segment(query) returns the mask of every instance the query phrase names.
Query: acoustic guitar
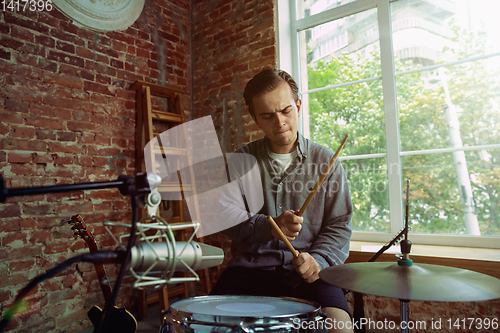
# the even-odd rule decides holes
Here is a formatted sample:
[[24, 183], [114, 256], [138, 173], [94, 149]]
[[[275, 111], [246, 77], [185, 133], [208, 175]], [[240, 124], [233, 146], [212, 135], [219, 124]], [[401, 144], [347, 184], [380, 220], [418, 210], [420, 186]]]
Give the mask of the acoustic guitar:
[[[128, 311], [113, 304], [112, 311], [109, 316], [106, 332], [100, 332], [103, 333], [135, 333], [137, 329], [137, 322], [133, 315]], [[98, 248], [95, 242], [93, 234], [89, 229], [80, 215], [73, 215], [68, 223], [73, 224], [72, 230], [75, 231], [74, 235], [80, 236], [85, 241], [89, 248], [90, 252], [97, 252]], [[95, 263], [94, 265], [99, 281], [100, 286], [103, 293], [106, 306], [111, 301], [112, 291], [111, 287], [107, 284], [102, 282], [107, 278], [106, 272], [103, 265]], [[94, 326], [94, 333], [98, 330], [101, 322], [103, 311], [99, 306], [95, 305], [86, 313]]]

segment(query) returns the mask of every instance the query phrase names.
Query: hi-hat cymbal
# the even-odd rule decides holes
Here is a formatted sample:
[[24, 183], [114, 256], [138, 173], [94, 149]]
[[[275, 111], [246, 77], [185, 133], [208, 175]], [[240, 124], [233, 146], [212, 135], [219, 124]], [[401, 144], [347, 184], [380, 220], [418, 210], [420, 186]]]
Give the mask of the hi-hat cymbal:
[[410, 266], [398, 266], [397, 262], [365, 262], [340, 265], [327, 268], [321, 271], [319, 275], [321, 279], [332, 285], [342, 288], [362, 293], [408, 300], [447, 301], [451, 302], [458, 301], [479, 301], [500, 298], [500, 279], [476, 272], [445, 266], [426, 264], [414, 264]]

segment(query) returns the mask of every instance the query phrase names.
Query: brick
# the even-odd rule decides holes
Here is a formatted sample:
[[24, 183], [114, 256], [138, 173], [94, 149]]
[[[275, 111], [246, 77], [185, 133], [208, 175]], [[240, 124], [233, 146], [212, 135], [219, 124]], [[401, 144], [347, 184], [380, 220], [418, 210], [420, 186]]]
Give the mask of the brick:
[[74, 132], [62, 132], [62, 131], [57, 133], [58, 139], [58, 141], [66, 141], [75, 142], [77, 137], [76, 133]]
[[2, 218], [6, 218], [17, 217], [21, 215], [20, 205], [16, 204], [3, 203], [0, 207], [0, 217]]
[[53, 163], [52, 156], [53, 155], [47, 154], [43, 154], [33, 153], [33, 162], [35, 163], [42, 164]]
[[63, 253], [67, 253], [69, 248], [70, 247], [68, 243], [64, 244], [56, 243], [58, 244], [48, 244], [45, 249], [44, 252], [46, 254], [52, 254]]
[[77, 212], [83, 212], [92, 211], [94, 210], [92, 201], [88, 201], [82, 202], [83, 201], [79, 201], [77, 202], [68, 202], [61, 206], [57, 207], [55, 213], [58, 215], [66, 216], [74, 215], [76, 211]]
[[108, 85], [111, 83], [111, 79], [110, 77], [99, 74], [96, 74], [95, 81], [97, 83]]
[[48, 152], [55, 153], [79, 154], [85, 153], [85, 146], [67, 144], [69, 143], [62, 144], [58, 142], [49, 142], [48, 145]]
[[127, 44], [124, 43], [116, 40], [113, 40], [113, 49], [119, 52], [126, 52], [127, 50]]
[[2, 240], [2, 245], [5, 246], [17, 247], [21, 247], [26, 244], [27, 240], [27, 236], [24, 234], [18, 233], [14, 233], [16, 234], [9, 234], [3, 237]]
[[60, 64], [59, 67], [59, 73], [64, 74], [75, 77], [78, 77], [79, 75], [79, 68], [70, 65], [64, 64]]
[[86, 60], [85, 63], [85, 69], [89, 70], [90, 72], [94, 72], [104, 74], [110, 76], [116, 76], [116, 74], [117, 70], [111, 67], [103, 65], [104, 64], [97, 63], [93, 61]]
[[38, 61], [38, 66], [39, 68], [47, 71], [56, 72], [58, 68], [58, 64], [55, 62], [48, 60], [44, 58], [39, 58]]
[[106, 85], [101, 84], [88, 81], [84, 81], [84, 89], [87, 91], [91, 91], [99, 93], [113, 96], [115, 94], [111, 91], [110, 91], [109, 87]]
[[92, 51], [84, 47], [80, 47], [78, 46], [75, 51], [76, 55], [82, 57], [89, 59], [93, 59], [93, 55]]
[[18, 274], [13, 274], [9, 276], [4, 276], [0, 281], [0, 288], [2, 288], [15, 285], [23, 285], [27, 284], [30, 280], [29, 276], [27, 276], [27, 274], [20, 273], [16, 273]]
[[88, 48], [109, 56], [116, 58], [118, 58], [119, 55], [118, 52], [111, 48], [107, 46], [104, 46], [98, 43], [88, 41]]
[[16, 26], [12, 26], [11, 29], [11, 36], [18, 39], [24, 40], [30, 42], [34, 42], [35, 38], [35, 37], [33, 33], [27, 29], [20, 27]]
[[147, 50], [139, 49], [138, 48], [136, 52], [137, 56], [144, 58], [149, 59], [150, 52]]
[[42, 79], [44, 82], [57, 84], [60, 85], [67, 87], [73, 88], [80, 89], [83, 87], [83, 83], [81, 79], [77, 77], [72, 77], [65, 75], [61, 75], [53, 73], [45, 72], [42, 75]]
[[83, 133], [88, 131], [91, 132], [96, 132], [97, 128], [97, 124], [93, 124], [84, 122], [72, 121], [68, 121], [67, 124], [67, 129], [71, 131]]
[[11, 60], [11, 52], [3, 50], [4, 49], [0, 49], [0, 58], [2, 59]]
[[73, 24], [72, 21], [68, 20], [64, 20], [60, 22], [60, 28], [64, 31], [71, 34], [77, 35], [79, 30], [78, 27]]
[[59, 165], [71, 165], [74, 163], [75, 157], [73, 156], [59, 156], [58, 154], [54, 154], [53, 153], [52, 158], [54, 162], [54, 166]]
[[40, 33], [46, 35], [49, 33], [49, 28], [44, 25], [32, 20], [22, 18], [22, 16], [18, 16], [13, 14], [14, 13], [5, 12], [4, 18], [6, 23], [8, 23], [18, 27], [22, 27], [39, 32]]
[[87, 156], [79, 156], [78, 159], [78, 164], [80, 165], [89, 167], [92, 166], [92, 158]]
[[59, 50], [63, 51], [67, 53], [75, 54], [75, 45], [62, 41], [61, 42], [60, 40], [56, 42], [56, 49]]
[[9, 35], [10, 33], [10, 25], [2, 22], [0, 22], [0, 34]]
[[122, 69], [124, 68], [124, 63], [122, 61], [114, 59], [110, 59], [110, 65], [115, 68]]
[[7, 98], [5, 101], [5, 108], [11, 111], [24, 113], [28, 112], [29, 106], [29, 104], [30, 103], [17, 100], [15, 100]]
[[93, 61], [101, 63], [105, 65], [108, 65], [110, 62], [110, 58], [108, 56], [97, 53], [93, 53]]
[[51, 36], [56, 38], [70, 43], [75, 44], [75, 46], [85, 46], [85, 41], [81, 38], [77, 36], [64, 32], [61, 30], [56, 29], [52, 29], [51, 28], [50, 33]]
[[45, 35], [36, 35], [35, 38], [35, 43], [41, 45], [51, 48], [54, 48], [56, 44], [56, 43], [55, 39]]
[[28, 204], [24, 204], [22, 207], [23, 214], [26, 215], [32, 216], [41, 215], [53, 214], [54, 213], [54, 209], [52, 205], [48, 204], [42, 204], [37, 202], [33, 205]]
[[85, 60], [82, 58], [55, 51], [49, 51], [47, 58], [50, 60], [54, 60], [54, 61], [68, 64], [83, 68], [85, 65]]
[[33, 138], [35, 134], [35, 129], [33, 128], [29, 128], [22, 126], [12, 126], [12, 138]]
[[111, 157], [112, 156], [116, 156], [120, 153], [120, 149], [116, 148], [98, 148], [98, 149], [93, 146], [89, 146], [89, 155], [94, 156], [107, 156]]
[[57, 11], [40, 11], [42, 12], [38, 12], [38, 22], [52, 27], [58, 29], [60, 20], [52, 15], [51, 13], [55, 12]]
[[80, 77], [86, 80], [93, 81], [95, 80], [95, 74], [94, 74], [90, 72], [85, 70], [81, 70], [80, 75]]
[[29, 150], [42, 151], [46, 151], [46, 145], [44, 142], [32, 140], [27, 140], [15, 139], [17, 140], [9, 139], [2, 139], [0, 142], [0, 146], [2, 149], [15, 150]]
[[[47, 95], [46, 97], [45, 95], [44, 101], [47, 105], [51, 105], [51, 106], [64, 108], [71, 109], [77, 109], [81, 108], [79, 102], [72, 99], [62, 98], [51, 95]], [[49, 127], [51, 128], [58, 129], [64, 129], [64, 124], [53, 124]]]
[[130, 45], [134, 45], [135, 41], [136, 40], [132, 37], [130, 37], [123, 33], [121, 32], [113, 31], [111, 32], [107, 32], [106, 35], [112, 39], [118, 40]]
[[16, 272], [26, 270], [30, 270], [35, 263], [35, 261], [31, 259], [30, 260], [16, 261], [9, 263], [9, 267], [10, 271]]
[[[48, 128], [56, 130], [61, 130], [65, 129], [65, 124], [62, 122], [54, 121], [54, 119], [43, 117], [38, 116], [31, 114], [30, 115], [30, 116], [26, 118], [25, 124], [28, 126], [40, 127], [44, 128]], [[50, 100], [52, 100], [52, 98], [49, 100], [47, 97], [46, 102], [48, 104], [50, 104]], [[64, 99], [62, 99], [57, 99], [57, 101], [60, 101]]]
[[8, 162], [11, 163], [28, 163], [32, 162], [33, 156], [32, 158], [31, 152], [18, 152], [10, 151], [8, 154]]
[[14, 61], [19, 64], [28, 65], [26, 66], [36, 67], [38, 64], [38, 59], [37, 57], [32, 55], [33, 54], [25, 53], [19, 53], [19, 52], [14, 54]]
[[57, 136], [55, 135], [57, 134], [50, 130], [40, 129], [36, 129], [36, 138], [40, 140], [56, 140]]

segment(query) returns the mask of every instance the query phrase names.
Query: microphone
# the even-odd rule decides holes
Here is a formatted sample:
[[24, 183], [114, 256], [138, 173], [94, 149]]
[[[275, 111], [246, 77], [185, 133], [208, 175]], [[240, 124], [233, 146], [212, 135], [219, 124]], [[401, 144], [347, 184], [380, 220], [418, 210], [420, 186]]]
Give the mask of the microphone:
[[189, 271], [189, 267], [194, 270], [199, 270], [220, 265], [223, 261], [224, 257], [224, 253], [222, 249], [209, 245], [193, 241], [189, 242], [184, 241], [180, 242], [176, 242], [175, 245], [170, 242], [154, 242], [156, 243], [141, 242], [135, 245], [132, 249], [130, 266], [134, 271], [143, 272], [152, 266], [154, 270], [180, 271], [183, 272]]

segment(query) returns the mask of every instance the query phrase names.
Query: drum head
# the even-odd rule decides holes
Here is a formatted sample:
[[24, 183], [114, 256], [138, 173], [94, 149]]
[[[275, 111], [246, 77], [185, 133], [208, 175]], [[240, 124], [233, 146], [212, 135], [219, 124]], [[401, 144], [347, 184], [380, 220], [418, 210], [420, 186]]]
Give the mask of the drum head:
[[[318, 322], [323, 321], [326, 317], [319, 304], [305, 300], [293, 298], [250, 296], [203, 296], [178, 300], [171, 304], [169, 309], [164, 318], [168, 332], [270, 332], [278, 333], [285, 332], [303, 332], [301, 331], [294, 328], [302, 321], [309, 322], [313, 321]], [[316, 330], [313, 332], [324, 332], [324, 330]]]
[[286, 316], [295, 317], [316, 311], [321, 307], [316, 303], [294, 298], [265, 297], [255, 296], [203, 296], [179, 300], [171, 304], [172, 309], [194, 314], [234, 317], [281, 317]]

